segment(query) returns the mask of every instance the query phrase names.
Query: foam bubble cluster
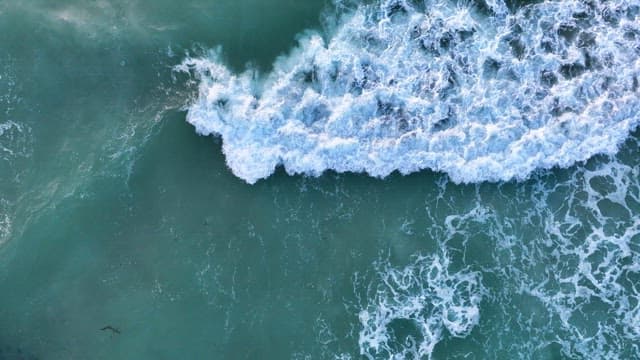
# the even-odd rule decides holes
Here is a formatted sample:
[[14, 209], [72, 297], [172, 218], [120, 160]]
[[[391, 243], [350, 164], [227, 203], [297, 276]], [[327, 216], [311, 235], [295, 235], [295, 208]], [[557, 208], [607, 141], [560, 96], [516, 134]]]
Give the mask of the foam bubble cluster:
[[[482, 299], [480, 306], [481, 319], [464, 341], [453, 343], [444, 338], [439, 343], [447, 352], [461, 347], [477, 358], [534, 358], [619, 359], [635, 358], [640, 352], [640, 215], [640, 166], [637, 155], [640, 144], [637, 131], [615, 157], [599, 157], [582, 166], [570, 170], [536, 175], [534, 179], [517, 186], [476, 184], [476, 199], [467, 199], [468, 207], [458, 213], [447, 211], [441, 214], [427, 210], [429, 234], [441, 250], [449, 253], [450, 269], [474, 269], [481, 273]], [[440, 201], [461, 202], [450, 194], [458, 188], [447, 184], [438, 189]], [[402, 307], [410, 308], [412, 302], [409, 298], [402, 300]], [[381, 309], [395, 309], [380, 301]], [[467, 358], [462, 350], [458, 358]]]
[[[483, 292], [479, 273], [468, 271], [449, 272], [449, 259], [445, 256], [416, 257], [414, 262], [403, 269], [396, 269], [387, 264], [379, 268], [380, 281], [367, 307], [358, 314], [362, 329], [359, 334], [359, 346], [361, 354], [371, 359], [381, 357], [399, 359], [411, 358], [418, 359], [430, 357], [436, 344], [447, 334], [456, 337], [465, 337], [479, 321], [479, 307]], [[404, 339], [399, 338], [401, 327], [407, 333]]]
[[210, 56], [187, 59], [176, 69], [191, 72], [200, 80], [199, 98], [189, 107], [187, 119], [201, 135], [221, 135], [228, 165], [235, 174], [249, 183], [269, 176], [279, 164], [289, 173], [321, 174], [325, 170], [364, 172], [381, 178], [396, 170], [404, 174], [426, 169], [446, 172], [456, 182], [495, 181], [526, 178], [534, 169], [567, 166], [600, 153], [613, 154], [640, 120], [640, 25], [638, 0], [617, 0], [600, 3], [586, 0], [546, 1], [513, 9], [500, 0], [462, 5], [444, 0], [427, 1], [418, 4], [405, 0], [380, 0], [357, 7], [342, 16], [341, 23], [325, 41], [319, 34], [303, 35], [297, 48], [277, 60], [272, 71], [260, 78], [253, 69], [237, 75], [224, 66], [215, 50]]
[[[554, 260], [549, 267], [548, 277], [544, 280], [531, 277], [522, 279], [526, 293], [538, 299], [546, 308], [548, 312], [557, 316], [564, 340], [559, 342], [564, 352], [575, 357], [601, 359], [627, 358], [631, 354], [638, 354], [640, 337], [640, 290], [638, 283], [640, 268], [640, 168], [617, 161], [611, 161], [575, 174], [572, 183], [580, 190], [570, 193], [562, 209], [556, 209], [553, 215], [548, 210], [544, 228], [546, 249]], [[542, 190], [539, 195], [545, 203], [561, 189]]]
[[10, 195], [14, 192], [12, 186], [20, 181], [15, 165], [16, 160], [30, 156], [33, 140], [30, 133], [30, 127], [13, 120], [16, 107], [22, 102], [19, 93], [19, 88], [13, 67], [14, 60], [9, 57], [1, 57], [0, 62], [0, 181], [0, 217], [0, 247], [11, 237], [13, 227], [12, 212], [14, 202]]

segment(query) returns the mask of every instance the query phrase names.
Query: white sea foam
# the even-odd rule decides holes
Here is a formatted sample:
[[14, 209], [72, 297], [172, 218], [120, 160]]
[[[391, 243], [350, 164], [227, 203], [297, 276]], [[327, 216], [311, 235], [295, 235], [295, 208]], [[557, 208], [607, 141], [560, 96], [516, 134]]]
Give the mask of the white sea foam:
[[[11, 212], [13, 205], [8, 199], [4, 198], [8, 196], [5, 190], [8, 185], [17, 181], [13, 166], [13, 161], [20, 157], [24, 157], [29, 155], [28, 146], [30, 138], [26, 136], [24, 127], [13, 121], [0, 122], [0, 182], [4, 182], [0, 188], [0, 247], [11, 237], [13, 224], [12, 223]], [[0, 97], [0, 106], [4, 105], [3, 101]], [[4, 113], [9, 114], [8, 110]]]
[[[454, 272], [449, 272], [449, 259], [445, 256], [420, 256], [403, 269], [396, 269], [386, 263], [379, 267], [379, 283], [373, 286], [375, 294], [369, 297], [367, 306], [359, 312], [359, 318], [362, 328], [359, 334], [359, 342], [360, 354], [372, 359], [377, 358], [401, 359], [410, 358], [419, 359], [430, 357], [436, 344], [446, 336], [463, 337], [469, 334], [480, 318], [479, 305], [482, 299], [483, 291], [479, 273], [465, 270]], [[408, 335], [400, 339], [398, 333], [402, 331], [397, 327], [404, 327]]]
[[634, 358], [640, 351], [640, 250], [640, 169], [637, 154], [639, 144], [636, 134], [615, 158], [599, 158], [565, 173], [546, 174], [519, 186], [497, 186], [486, 193], [487, 185], [477, 185], [477, 198], [462, 213], [431, 216], [428, 223], [433, 238], [439, 240], [439, 247], [450, 254], [451, 266], [481, 269], [482, 278], [492, 279], [484, 284], [482, 321], [476, 325], [480, 334], [492, 334], [487, 346], [472, 347], [474, 356], [480, 358], [500, 358], [507, 354], [514, 358], [555, 358], [560, 351], [566, 358], [613, 359]]
[[0, 160], [8, 160], [20, 155], [24, 155], [24, 145], [25, 141], [24, 136], [24, 127], [13, 121], [10, 120], [5, 122], [0, 122]]
[[272, 72], [259, 77], [253, 69], [237, 75], [223, 65], [217, 50], [205, 57], [186, 59], [176, 70], [192, 72], [200, 82], [199, 98], [189, 106], [187, 119], [201, 135], [221, 135], [228, 166], [236, 175], [250, 183], [269, 176], [280, 163], [288, 173], [320, 174], [326, 170], [362, 172], [381, 177], [397, 170], [404, 174], [427, 168], [448, 173], [455, 182], [494, 181], [525, 178], [536, 169], [570, 165], [599, 153], [613, 154], [640, 120], [640, 37], [639, 0], [620, 0], [598, 3], [582, 0], [546, 1], [510, 11], [502, 0], [488, 1], [488, 8], [480, 11], [477, 4], [460, 5], [446, 0], [425, 1], [420, 7], [405, 0], [378, 0], [371, 4], [360, 5], [342, 16], [341, 24], [325, 40], [318, 33], [302, 36], [298, 47], [276, 61]]
[[[23, 101], [19, 95], [20, 89], [13, 65], [16, 60], [8, 56], [0, 59], [0, 161], [9, 164], [16, 158], [29, 156], [30, 131], [30, 127], [22, 124], [14, 119], [16, 107]], [[8, 176], [8, 173], [0, 174], [0, 180], [3, 175]], [[6, 164], [0, 164], [1, 166]]]
[[[549, 277], [543, 280], [530, 278], [523, 278], [524, 290], [542, 302], [549, 312], [559, 318], [559, 323], [565, 333], [560, 342], [565, 353], [574, 357], [600, 359], [628, 358], [629, 354], [638, 354], [640, 337], [640, 289], [637, 281], [640, 275], [640, 167], [613, 160], [604, 163], [593, 169], [587, 169], [577, 172], [571, 180], [572, 190], [561, 210], [545, 212], [545, 243], [555, 261], [550, 266]], [[540, 210], [557, 191], [557, 188], [541, 191]]]
[[[362, 276], [355, 276], [354, 290], [361, 306], [352, 312], [359, 315], [358, 352], [369, 358], [424, 358], [444, 354], [451, 358], [513, 358], [632, 359], [640, 352], [640, 169], [638, 133], [634, 134], [615, 157], [598, 157], [581, 166], [565, 171], [538, 174], [530, 181], [520, 184], [478, 185], [463, 192], [448, 181], [440, 182], [425, 210], [428, 220], [421, 223], [428, 228], [428, 242], [437, 242], [437, 255], [425, 255], [413, 261], [405, 268], [392, 267], [388, 262], [378, 263], [376, 281], [364, 281]], [[466, 311], [454, 311], [457, 326], [449, 326], [442, 316], [452, 307]], [[417, 233], [426, 232], [417, 220], [415, 227]], [[451, 335], [465, 338], [451, 341]]]
[[9, 215], [9, 202], [3, 199], [0, 199], [0, 246], [2, 246], [9, 238], [12, 232], [12, 224], [11, 219]]

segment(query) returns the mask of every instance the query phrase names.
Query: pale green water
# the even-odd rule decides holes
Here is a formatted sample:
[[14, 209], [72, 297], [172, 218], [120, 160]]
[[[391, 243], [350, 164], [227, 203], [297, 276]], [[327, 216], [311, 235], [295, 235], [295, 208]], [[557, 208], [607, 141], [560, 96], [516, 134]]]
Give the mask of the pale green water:
[[[599, 157], [565, 170], [544, 171], [523, 183], [455, 185], [444, 175], [426, 171], [405, 177], [395, 174], [382, 181], [362, 175], [329, 173], [319, 178], [286, 175], [283, 170], [251, 187], [231, 174], [217, 140], [196, 135], [182, 110], [195, 96], [196, 87], [171, 69], [189, 53], [222, 45], [228, 63], [239, 70], [249, 61], [266, 70], [277, 55], [287, 51], [302, 30], [320, 27], [320, 13], [328, 6], [322, 1], [265, 0], [165, 1], [0, 1], [0, 212], [0, 359], [261, 359], [361, 357], [359, 314], [385, 302], [403, 308], [383, 286], [381, 274], [417, 262], [415, 256], [450, 259], [447, 276], [435, 285], [453, 293], [450, 305], [434, 306], [435, 291], [390, 285], [397, 293], [412, 293], [422, 304], [421, 310], [389, 321], [389, 346], [374, 357], [385, 358], [405, 348], [408, 336], [422, 342], [418, 319], [434, 319], [442, 333], [432, 354], [435, 359], [463, 358], [486, 359], [639, 358], [640, 286], [640, 203], [638, 133], [631, 136], [616, 159]], [[455, 322], [454, 306], [467, 306], [470, 295], [478, 295], [479, 321], [459, 336], [442, 324], [442, 318]], [[454, 274], [471, 274], [480, 284], [467, 293], [455, 286]], [[107, 324], [119, 329], [120, 335], [99, 330]], [[409, 268], [407, 278], [423, 276]]]

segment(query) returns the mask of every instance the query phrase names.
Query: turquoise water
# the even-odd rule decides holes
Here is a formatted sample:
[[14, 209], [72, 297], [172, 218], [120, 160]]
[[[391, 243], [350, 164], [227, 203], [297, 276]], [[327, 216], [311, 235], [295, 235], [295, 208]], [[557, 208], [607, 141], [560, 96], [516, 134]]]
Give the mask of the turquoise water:
[[[531, 4], [493, 2], [457, 5], [444, 2], [341, 2], [276, 0], [154, 1], [0, 1], [0, 223], [0, 359], [390, 359], [640, 359], [640, 135], [637, 131], [640, 33], [639, 4], [635, 1], [611, 2], [617, 13], [581, 1]], [[438, 96], [402, 90], [434, 80], [420, 76], [456, 67], [466, 51], [479, 61], [438, 89]], [[399, 35], [411, 22], [422, 21], [422, 33], [451, 34], [451, 38], [436, 38], [440, 55], [420, 55]], [[519, 24], [528, 53], [518, 56], [517, 46], [490, 43], [506, 20]], [[339, 65], [340, 75], [325, 77], [324, 59], [371, 66], [373, 73], [351, 81], [351, 67]], [[386, 144], [411, 132], [439, 142]], [[527, 47], [536, 34], [546, 34], [557, 43]], [[392, 104], [372, 112], [369, 93]], [[531, 20], [556, 15], [556, 26]], [[581, 10], [592, 16], [595, 23], [585, 24]], [[534, 80], [533, 71], [553, 72]], [[534, 142], [515, 143], [533, 133]], [[444, 122], [433, 114], [452, 113]], [[472, 17], [459, 15], [470, 5]], [[574, 19], [571, 30], [561, 16]], [[420, 146], [429, 146], [430, 155], [421, 154]], [[456, 130], [467, 134], [455, 143]], [[498, 65], [488, 60], [485, 44]], [[309, 39], [325, 42], [318, 49]], [[536, 115], [511, 127], [527, 114]]]

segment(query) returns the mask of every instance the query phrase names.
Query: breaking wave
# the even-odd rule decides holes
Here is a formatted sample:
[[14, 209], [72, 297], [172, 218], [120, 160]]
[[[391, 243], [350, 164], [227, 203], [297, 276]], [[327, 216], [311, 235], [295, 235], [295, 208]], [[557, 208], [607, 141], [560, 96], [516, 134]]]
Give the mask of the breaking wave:
[[513, 8], [501, 0], [460, 4], [444, 0], [424, 1], [380, 0], [346, 9], [326, 41], [320, 34], [309, 33], [300, 38], [298, 47], [275, 62], [272, 72], [260, 77], [253, 68], [236, 75], [221, 62], [219, 50], [202, 57], [188, 58], [175, 69], [191, 73], [199, 82], [199, 96], [188, 109], [187, 119], [201, 135], [221, 135], [227, 162], [234, 174], [251, 184], [270, 175], [279, 164], [289, 173], [320, 174], [326, 170], [364, 172], [381, 178], [395, 171], [405, 174], [426, 169], [446, 172], [454, 182], [497, 181], [526, 178], [537, 168], [565, 167], [599, 153], [613, 154], [639, 122], [640, 42], [640, 0], [597, 2], [584, 0], [548, 1]]

